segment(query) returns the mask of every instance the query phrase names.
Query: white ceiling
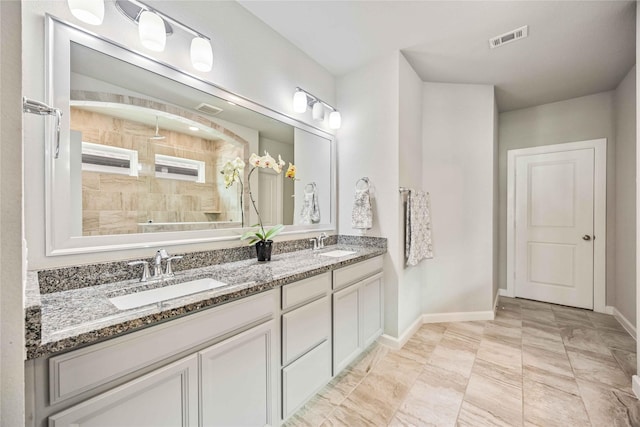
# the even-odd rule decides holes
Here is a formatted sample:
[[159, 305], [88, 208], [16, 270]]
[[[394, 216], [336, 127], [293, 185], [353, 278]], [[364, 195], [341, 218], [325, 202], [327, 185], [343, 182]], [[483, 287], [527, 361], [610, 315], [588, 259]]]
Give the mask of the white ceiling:
[[[635, 1], [255, 1], [239, 0], [240, 4], [306, 53], [333, 74], [340, 76], [383, 56], [400, 49], [423, 80], [432, 82], [496, 84], [497, 104], [502, 112], [581, 96], [615, 88], [635, 62]], [[488, 39], [524, 25], [529, 25], [529, 38], [489, 50]]]

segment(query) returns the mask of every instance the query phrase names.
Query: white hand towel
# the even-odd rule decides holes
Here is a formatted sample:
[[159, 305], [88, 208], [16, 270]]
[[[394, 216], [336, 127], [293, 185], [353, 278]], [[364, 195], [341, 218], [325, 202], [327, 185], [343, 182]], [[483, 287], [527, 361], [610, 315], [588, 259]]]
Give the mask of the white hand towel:
[[433, 258], [433, 251], [431, 231], [430, 199], [429, 194], [422, 191], [410, 190], [407, 201], [406, 224], [406, 239], [405, 248], [406, 262], [407, 266], [416, 266], [422, 259]]

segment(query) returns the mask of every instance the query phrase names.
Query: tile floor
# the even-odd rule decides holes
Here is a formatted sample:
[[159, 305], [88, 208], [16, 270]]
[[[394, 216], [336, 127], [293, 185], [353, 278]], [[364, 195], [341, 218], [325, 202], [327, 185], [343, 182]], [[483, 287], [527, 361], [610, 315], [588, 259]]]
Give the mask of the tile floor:
[[429, 324], [423, 325], [402, 349], [395, 351], [377, 344], [336, 378], [287, 422], [287, 426], [527, 426], [640, 426], [640, 405], [631, 390], [631, 378], [636, 368], [636, 342], [612, 316], [584, 310], [525, 300], [500, 297], [495, 321], [487, 321]]

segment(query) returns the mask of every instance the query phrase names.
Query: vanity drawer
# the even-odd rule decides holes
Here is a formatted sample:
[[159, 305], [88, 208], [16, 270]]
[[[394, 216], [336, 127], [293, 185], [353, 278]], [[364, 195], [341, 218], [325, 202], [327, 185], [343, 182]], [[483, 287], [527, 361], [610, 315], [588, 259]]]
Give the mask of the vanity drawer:
[[256, 324], [274, 318], [277, 305], [277, 292], [274, 290], [198, 313], [197, 313], [137, 332], [50, 358], [49, 365], [50, 403], [58, 403], [166, 359], [174, 355], [232, 333], [240, 331]]
[[327, 272], [319, 275], [283, 286], [282, 291], [282, 309], [285, 310], [290, 308], [312, 300], [326, 294], [331, 288], [331, 272]]
[[285, 419], [291, 415], [331, 379], [331, 358], [329, 341], [327, 340], [299, 359], [287, 367], [282, 370], [282, 418]]
[[383, 269], [383, 256], [377, 256], [377, 257], [348, 266], [333, 271], [333, 289], [340, 289], [373, 275]]
[[329, 295], [321, 299], [308, 304], [283, 315], [282, 318], [282, 362], [283, 366], [287, 364], [304, 353], [330, 337], [331, 327], [331, 309]]

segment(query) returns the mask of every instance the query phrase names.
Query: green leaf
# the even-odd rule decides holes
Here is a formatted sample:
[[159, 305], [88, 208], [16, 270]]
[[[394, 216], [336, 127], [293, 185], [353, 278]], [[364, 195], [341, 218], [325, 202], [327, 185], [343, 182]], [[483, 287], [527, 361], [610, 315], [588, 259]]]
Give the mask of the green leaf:
[[268, 240], [276, 236], [284, 229], [284, 225], [280, 224], [276, 225], [271, 228], [265, 233], [264, 240]]

